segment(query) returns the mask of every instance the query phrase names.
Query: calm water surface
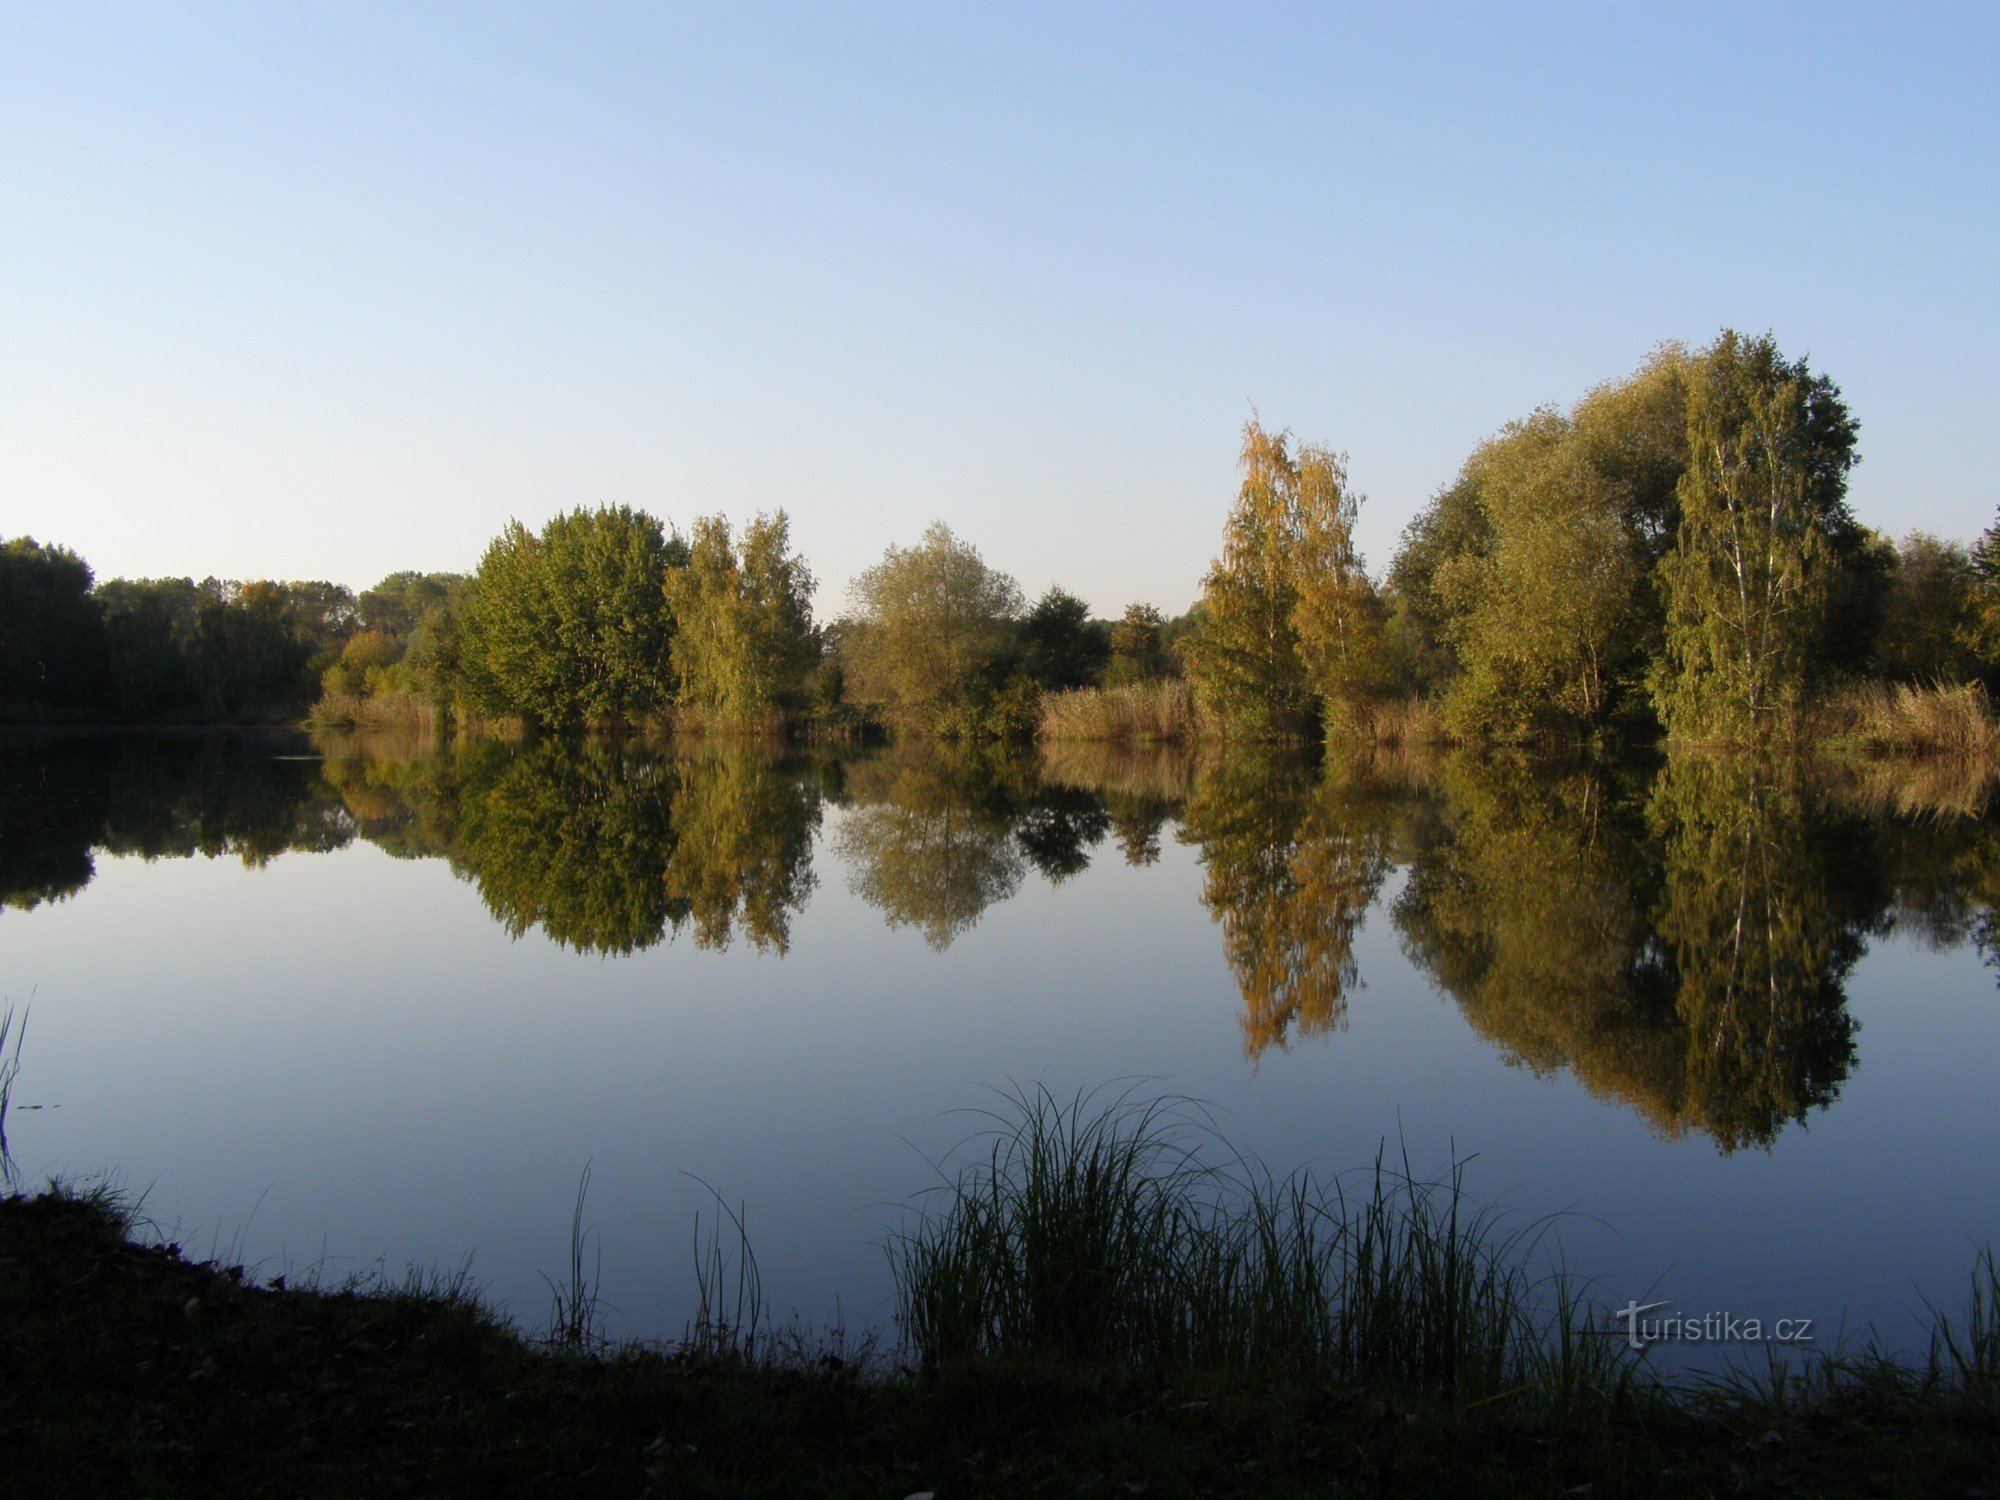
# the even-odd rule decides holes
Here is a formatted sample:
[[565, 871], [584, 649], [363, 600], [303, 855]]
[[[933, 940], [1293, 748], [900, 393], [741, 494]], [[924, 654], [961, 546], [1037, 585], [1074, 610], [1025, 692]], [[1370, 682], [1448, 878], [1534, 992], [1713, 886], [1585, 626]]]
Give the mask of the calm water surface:
[[527, 1326], [543, 1320], [585, 1162], [612, 1333], [671, 1336], [690, 1313], [695, 1216], [714, 1217], [704, 1182], [744, 1208], [771, 1302], [812, 1322], [888, 1323], [884, 1236], [1010, 1079], [1067, 1091], [1130, 1079], [1211, 1102], [1235, 1143], [1279, 1170], [1365, 1165], [1384, 1141], [1426, 1172], [1471, 1155], [1470, 1188], [1526, 1221], [1556, 1213], [1562, 1253], [1612, 1302], [1667, 1300], [1674, 1311], [1817, 1319], [1823, 1344], [1843, 1326], [1912, 1341], [1924, 1297], [1957, 1304], [1978, 1243], [2000, 1239], [1999, 829], [1984, 788], [1941, 776], [1806, 775], [1718, 760], [1594, 770], [1501, 760], [1320, 766], [1263, 759], [894, 750], [826, 759], [555, 743], [432, 751], [394, 745], [189, 736], [0, 745], [0, 1000], [33, 1010], [6, 1135], [19, 1181], [113, 1171], [171, 1237], [279, 1272], [461, 1263]]

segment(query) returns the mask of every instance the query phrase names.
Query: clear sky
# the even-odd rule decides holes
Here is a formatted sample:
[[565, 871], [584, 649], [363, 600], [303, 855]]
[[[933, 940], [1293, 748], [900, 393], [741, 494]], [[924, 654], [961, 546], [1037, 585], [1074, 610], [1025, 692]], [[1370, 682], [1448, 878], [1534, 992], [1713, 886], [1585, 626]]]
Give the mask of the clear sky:
[[362, 587], [396, 567], [470, 568], [499, 526], [591, 502], [629, 502], [673, 521], [784, 506], [832, 609], [855, 572], [942, 517], [1033, 593], [1060, 581], [1109, 614], [1135, 598], [1183, 609], [1217, 545], [1247, 415], [1348, 451], [1371, 565], [1479, 439], [1510, 419], [1632, 369], [1657, 341], [1766, 330], [1839, 382], [1864, 427], [1853, 504], [1870, 525], [1974, 536], [1999, 504], [2000, 6], [1533, 5], [1316, 7], [1136, 5], [112, 5], [0, 1], [0, 530], [74, 546], [100, 574], [325, 577]]

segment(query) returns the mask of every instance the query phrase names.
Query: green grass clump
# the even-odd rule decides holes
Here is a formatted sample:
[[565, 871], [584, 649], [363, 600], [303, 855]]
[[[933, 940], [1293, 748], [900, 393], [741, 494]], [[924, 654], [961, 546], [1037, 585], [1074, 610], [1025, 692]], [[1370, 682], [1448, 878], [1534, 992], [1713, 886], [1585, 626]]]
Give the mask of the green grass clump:
[[1275, 1177], [1229, 1150], [1204, 1114], [1182, 1103], [1124, 1098], [1098, 1108], [1087, 1094], [1063, 1101], [1038, 1088], [1012, 1097], [996, 1118], [983, 1155], [962, 1166], [933, 1205], [891, 1248], [905, 1338], [917, 1363], [932, 1369], [984, 1358], [1075, 1363], [1157, 1373], [1225, 1372], [1258, 1379], [1338, 1381], [1464, 1404], [1533, 1392], [1567, 1401], [1621, 1391], [1629, 1366], [1621, 1340], [1598, 1336], [1575, 1286], [1559, 1274], [1531, 1269], [1542, 1226], [1510, 1230], [1494, 1212], [1468, 1201], [1462, 1161], [1430, 1180], [1379, 1156], [1360, 1178]]

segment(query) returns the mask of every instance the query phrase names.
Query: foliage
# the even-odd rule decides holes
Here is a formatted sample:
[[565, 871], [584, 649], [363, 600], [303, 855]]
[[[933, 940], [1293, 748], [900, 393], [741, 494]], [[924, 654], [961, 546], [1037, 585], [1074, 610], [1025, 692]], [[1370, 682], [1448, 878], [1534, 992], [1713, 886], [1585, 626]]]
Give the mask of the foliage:
[[686, 562], [686, 546], [650, 516], [623, 506], [573, 511], [552, 519], [537, 536], [515, 521], [490, 545], [458, 610], [458, 633], [463, 692], [472, 709], [492, 717], [519, 716], [550, 727], [639, 721], [665, 705], [671, 697], [668, 660], [674, 629], [665, 594], [666, 571]]
[[99, 585], [95, 594], [103, 614], [112, 701], [121, 713], [134, 716], [162, 715], [192, 706], [194, 689], [187, 666], [201, 604], [221, 596], [218, 590], [185, 579], [111, 580]]
[[758, 516], [746, 526], [739, 546], [723, 516], [703, 518], [694, 523], [686, 565], [667, 571], [665, 595], [675, 623], [674, 658], [678, 704], [705, 725], [746, 728], [767, 724], [782, 710], [796, 708], [802, 701], [805, 681], [820, 656], [809, 603], [813, 580], [802, 558], [790, 550], [788, 517], [781, 511], [774, 516]]
[[357, 623], [362, 630], [380, 631], [406, 642], [426, 615], [445, 606], [455, 590], [466, 581], [464, 574], [401, 570], [388, 575], [370, 589], [363, 591], [355, 602]]
[[1376, 691], [1383, 662], [1378, 602], [1351, 541], [1359, 501], [1347, 484], [1344, 457], [1312, 444], [1291, 453], [1288, 433], [1268, 434], [1255, 419], [1246, 424], [1240, 462], [1245, 476], [1225, 529], [1223, 553], [1205, 576], [1199, 616], [1183, 650], [1187, 672], [1204, 707], [1215, 713], [1227, 733], [1253, 739], [1295, 736], [1309, 728], [1316, 712], [1334, 718]]
[[1103, 674], [1110, 647], [1106, 631], [1090, 622], [1088, 606], [1083, 600], [1053, 585], [1031, 608], [1018, 626], [1022, 672], [1043, 691], [1063, 691], [1091, 685]]
[[1979, 579], [1970, 550], [1916, 530], [1901, 540], [1880, 606], [1871, 675], [1901, 683], [1962, 684], [1981, 675], [1976, 609]]
[[2000, 686], [2000, 516], [1977, 538], [1969, 552], [1974, 578], [1972, 595], [1968, 602], [1963, 643], [1980, 665], [1990, 686]]
[[101, 616], [91, 596], [92, 572], [81, 557], [61, 546], [46, 546], [26, 536], [0, 543], [0, 709], [23, 707], [66, 708], [92, 704], [100, 695], [104, 664]]
[[1443, 690], [1459, 673], [1459, 618], [1464, 609], [1458, 593], [1449, 586], [1453, 571], [1482, 563], [1493, 548], [1492, 526], [1480, 502], [1474, 467], [1477, 452], [1456, 481], [1440, 491], [1406, 527], [1386, 580], [1389, 620], [1389, 652], [1392, 670], [1408, 691], [1430, 696]]
[[882, 561], [860, 574], [850, 592], [852, 614], [844, 627], [843, 655], [850, 690], [903, 724], [948, 735], [978, 734], [985, 726], [985, 712], [1004, 680], [1014, 644], [1012, 627], [1023, 606], [1019, 587], [1009, 576], [988, 568], [977, 550], [939, 522], [928, 529], [921, 544], [913, 548], [890, 547]]
[[1650, 575], [1679, 524], [1676, 485], [1685, 465], [1686, 390], [1692, 358], [1677, 345], [1657, 350], [1635, 374], [1593, 389], [1566, 414], [1544, 408], [1478, 446], [1458, 476], [1408, 528], [1389, 575], [1391, 661], [1405, 691], [1441, 695], [1450, 727], [1463, 737], [1508, 740], [1584, 737], [1631, 713], [1646, 662], [1658, 652], [1662, 616]]
[[1858, 429], [1830, 380], [1783, 356], [1772, 340], [1726, 332], [1698, 363], [1688, 394], [1688, 466], [1679, 483], [1680, 525], [1660, 571], [1667, 612], [1665, 649], [1652, 685], [1655, 705], [1670, 734], [1680, 739], [1745, 742], [1790, 732], [1820, 673], [1836, 543], [1854, 530], [1844, 497]]
[[360, 694], [368, 690], [370, 673], [378, 673], [395, 662], [399, 654], [396, 639], [383, 629], [365, 629], [348, 638], [336, 661], [322, 676], [323, 690], [328, 693]]
[[266, 711], [282, 712], [311, 698], [311, 643], [295, 632], [290, 602], [281, 586], [256, 582], [244, 585], [234, 599], [210, 598], [199, 605], [186, 654], [186, 671], [196, 699], [207, 718], [217, 720]]
[[1110, 631], [1110, 656], [1103, 675], [1103, 686], [1118, 687], [1174, 674], [1178, 664], [1167, 647], [1165, 637], [1166, 620], [1156, 607], [1142, 602], [1129, 605]]

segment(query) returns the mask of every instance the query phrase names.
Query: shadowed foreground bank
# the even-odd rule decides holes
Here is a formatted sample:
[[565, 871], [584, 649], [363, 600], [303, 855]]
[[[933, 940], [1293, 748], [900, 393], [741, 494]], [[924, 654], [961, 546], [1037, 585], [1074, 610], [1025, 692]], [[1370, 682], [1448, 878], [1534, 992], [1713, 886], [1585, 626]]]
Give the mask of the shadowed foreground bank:
[[1675, 1394], [1642, 1377], [1553, 1402], [1529, 1392], [1467, 1404], [1399, 1382], [1120, 1368], [1080, 1359], [996, 1357], [870, 1370], [822, 1349], [728, 1354], [729, 1338], [664, 1349], [591, 1350], [525, 1339], [453, 1282], [335, 1289], [258, 1286], [240, 1268], [187, 1261], [176, 1246], [137, 1243], [132, 1222], [107, 1196], [59, 1192], [0, 1200], [0, 1423], [6, 1453], [1, 1489], [18, 1494], [917, 1495], [1628, 1494], [1983, 1495], [2000, 1461], [1994, 1381], [1945, 1359], [1901, 1374], [1866, 1360], [1814, 1381], [1746, 1381]]

